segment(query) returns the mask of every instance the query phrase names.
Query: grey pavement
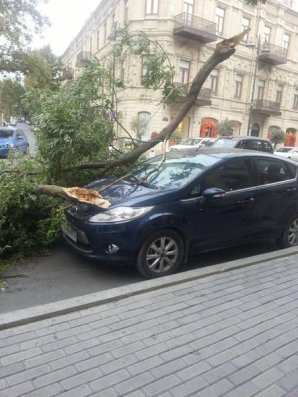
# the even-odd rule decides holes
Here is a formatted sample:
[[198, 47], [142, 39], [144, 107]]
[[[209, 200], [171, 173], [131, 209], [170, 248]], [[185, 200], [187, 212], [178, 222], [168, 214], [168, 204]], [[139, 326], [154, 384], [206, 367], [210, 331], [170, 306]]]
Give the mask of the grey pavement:
[[186, 396], [211, 397], [277, 397], [281, 396], [298, 397], [298, 247], [238, 260], [127, 286], [0, 315], [0, 397], [24, 396], [47, 397], [51, 396], [78, 397], [91, 396], [116, 397], [182, 397]]

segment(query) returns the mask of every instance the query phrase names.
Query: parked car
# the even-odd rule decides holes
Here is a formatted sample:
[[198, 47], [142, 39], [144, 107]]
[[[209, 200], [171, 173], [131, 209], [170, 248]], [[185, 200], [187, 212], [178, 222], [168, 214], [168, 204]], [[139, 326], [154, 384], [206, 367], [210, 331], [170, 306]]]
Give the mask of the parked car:
[[157, 156], [135, 167], [130, 175], [121, 180], [101, 179], [90, 184], [89, 188], [95, 189], [110, 203], [110, 207], [105, 209], [84, 203], [76, 203], [65, 210], [66, 220], [62, 227], [64, 238], [76, 251], [86, 257], [102, 262], [124, 264], [134, 264], [143, 277], [150, 278], [167, 275], [173, 272], [186, 261], [189, 255], [199, 251], [237, 245], [246, 242], [274, 237], [282, 247], [296, 246], [298, 242], [298, 181], [297, 176], [298, 164], [286, 159], [282, 159], [270, 154], [236, 149], [220, 149], [211, 147], [203, 150], [193, 149], [167, 152], [164, 160], [161, 164], [162, 156]]
[[29, 147], [28, 140], [23, 130], [18, 128], [12, 127], [0, 127], [0, 157], [6, 158], [11, 150], [18, 150], [23, 153], [28, 153]]
[[212, 145], [214, 147], [239, 148], [244, 149], [261, 151], [271, 153], [273, 153], [273, 148], [271, 143], [267, 140], [262, 138], [250, 136], [228, 136], [226, 137], [222, 137], [217, 139]]
[[10, 124], [12, 126], [16, 126], [18, 121], [18, 119], [17, 118], [12, 116], [10, 119], [9, 125]]
[[291, 159], [295, 161], [298, 161], [298, 147], [282, 147], [278, 149], [273, 153], [279, 156], [284, 157]]
[[211, 146], [212, 144], [216, 139], [214, 138], [197, 138], [191, 137], [193, 138], [189, 138], [181, 142], [181, 144], [179, 144], [173, 145], [169, 147], [169, 151], [176, 150], [187, 149], [191, 147], [194, 147], [199, 148]]

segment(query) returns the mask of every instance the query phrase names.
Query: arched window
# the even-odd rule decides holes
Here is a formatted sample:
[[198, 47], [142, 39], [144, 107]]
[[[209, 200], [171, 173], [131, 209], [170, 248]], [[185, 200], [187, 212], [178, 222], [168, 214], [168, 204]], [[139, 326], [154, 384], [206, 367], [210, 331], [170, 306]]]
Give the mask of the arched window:
[[251, 135], [254, 136], [258, 137], [259, 136], [260, 128], [259, 124], [258, 123], [254, 123], [252, 126], [251, 131]]

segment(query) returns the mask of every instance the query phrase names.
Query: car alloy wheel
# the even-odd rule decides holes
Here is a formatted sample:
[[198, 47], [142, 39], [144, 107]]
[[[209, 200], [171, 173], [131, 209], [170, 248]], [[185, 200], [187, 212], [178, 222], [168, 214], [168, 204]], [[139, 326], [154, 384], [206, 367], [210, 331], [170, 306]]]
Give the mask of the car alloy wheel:
[[293, 247], [298, 245], [298, 214], [292, 218], [290, 220], [285, 228], [281, 237], [277, 239], [277, 243], [283, 248]]
[[136, 265], [138, 270], [144, 277], [149, 278], [159, 277], [173, 273], [180, 265], [183, 260], [183, 253], [184, 249], [182, 239], [175, 231], [165, 230], [164, 231], [158, 232], [147, 238], [140, 249]]
[[288, 229], [288, 233], [287, 237], [288, 241], [288, 245], [289, 247], [298, 245], [298, 219], [295, 219], [289, 224]]

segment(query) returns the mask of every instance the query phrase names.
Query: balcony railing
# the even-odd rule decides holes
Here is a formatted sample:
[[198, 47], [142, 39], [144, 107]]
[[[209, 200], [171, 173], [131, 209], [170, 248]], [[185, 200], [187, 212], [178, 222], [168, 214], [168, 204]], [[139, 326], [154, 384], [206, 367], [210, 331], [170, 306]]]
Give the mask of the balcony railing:
[[86, 51], [82, 51], [78, 53], [77, 57], [76, 66], [80, 67], [85, 66], [91, 61], [91, 53]]
[[174, 28], [173, 33], [182, 37], [195, 40], [200, 42], [205, 43], [216, 41], [217, 38], [216, 33], [216, 23], [203, 19], [188, 13], [182, 13], [174, 17]]
[[280, 102], [267, 100], [262, 99], [258, 99], [253, 101], [252, 110], [255, 113], [257, 113], [269, 116], [277, 116], [281, 115], [280, 108]]
[[67, 67], [62, 70], [62, 74], [61, 79], [64, 80], [72, 80], [74, 76], [74, 72], [73, 68], [72, 68]]
[[278, 65], [287, 63], [286, 52], [287, 51], [283, 48], [269, 43], [263, 43], [260, 48], [260, 50], [258, 56], [258, 60], [272, 65]]
[[[201, 88], [201, 89], [198, 96], [196, 100], [196, 105], [201, 106], [210, 106], [211, 104], [211, 89], [209, 88]], [[175, 87], [179, 88], [179, 95], [176, 102], [180, 102], [184, 101], [189, 91], [191, 84], [175, 83]]]

